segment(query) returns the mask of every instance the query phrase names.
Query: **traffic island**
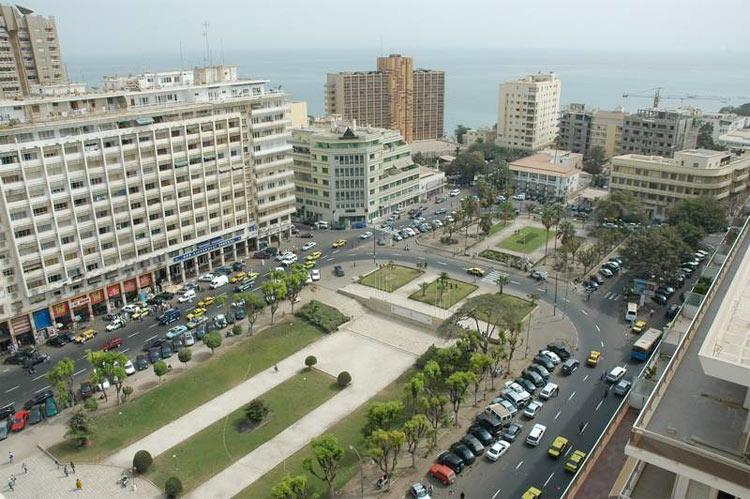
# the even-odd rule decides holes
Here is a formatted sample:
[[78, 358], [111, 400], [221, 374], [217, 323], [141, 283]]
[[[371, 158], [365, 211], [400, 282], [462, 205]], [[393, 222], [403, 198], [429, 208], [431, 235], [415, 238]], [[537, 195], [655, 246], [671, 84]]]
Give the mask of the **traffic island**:
[[446, 309], [450, 308], [476, 290], [479, 286], [454, 279], [437, 277], [439, 278], [429, 283], [420, 283], [420, 289], [409, 296], [409, 299]]
[[515, 252], [529, 254], [538, 249], [554, 236], [554, 231], [546, 231], [546, 229], [532, 226], [524, 226], [516, 231], [511, 235], [502, 240], [497, 246], [502, 249], [509, 250]]
[[379, 268], [361, 277], [358, 283], [383, 291], [392, 292], [400, 288], [421, 275], [424, 271], [392, 263], [380, 264]]

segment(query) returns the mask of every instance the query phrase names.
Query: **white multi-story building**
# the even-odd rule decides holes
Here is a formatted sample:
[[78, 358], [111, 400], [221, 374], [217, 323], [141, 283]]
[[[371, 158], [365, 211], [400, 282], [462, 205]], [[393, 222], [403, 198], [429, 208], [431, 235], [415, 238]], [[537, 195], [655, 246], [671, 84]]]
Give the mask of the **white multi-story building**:
[[538, 150], [554, 144], [558, 129], [561, 83], [554, 73], [540, 74], [526, 76], [500, 84], [496, 144], [502, 147], [518, 149]]
[[750, 127], [750, 117], [737, 115], [732, 113], [702, 113], [700, 117], [701, 124], [710, 124], [712, 127], [712, 138], [715, 142], [719, 140], [722, 135], [730, 134], [736, 130], [741, 130]]
[[557, 150], [544, 150], [537, 153], [509, 163], [509, 168], [515, 191], [524, 193], [528, 199], [547, 201], [551, 200], [565, 202], [569, 196], [579, 189], [579, 179], [582, 166], [583, 154]]
[[263, 80], [238, 80], [230, 76], [209, 85], [171, 85], [0, 102], [0, 235], [0, 346], [10, 341], [27, 343], [44, 338], [42, 332], [51, 324], [106, 311], [135, 298], [150, 287], [179, 281], [245, 255], [291, 227], [290, 216], [295, 210], [287, 98], [283, 93], [269, 90]]
[[357, 127], [355, 123], [334, 117], [305, 127], [292, 129], [294, 172], [298, 216], [310, 221], [326, 221], [343, 226], [360, 223], [371, 223], [401, 207], [418, 201], [420, 193], [420, 168], [412, 160], [409, 146], [397, 130], [367, 127]]

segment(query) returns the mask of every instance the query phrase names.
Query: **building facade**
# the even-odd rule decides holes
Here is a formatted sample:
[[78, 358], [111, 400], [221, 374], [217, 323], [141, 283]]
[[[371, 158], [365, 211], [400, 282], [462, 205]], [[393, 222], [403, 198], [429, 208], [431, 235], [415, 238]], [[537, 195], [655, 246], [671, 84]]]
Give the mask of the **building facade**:
[[701, 124], [710, 124], [712, 128], [712, 138], [716, 143], [722, 135], [730, 134], [737, 130], [741, 130], [746, 128], [750, 128], [750, 117], [746, 116], [741, 116], [731, 113], [702, 113], [700, 117]]
[[391, 213], [397, 208], [417, 202], [420, 194], [419, 185], [420, 169], [412, 160], [409, 146], [398, 131], [371, 127], [358, 127], [354, 123], [335, 117], [305, 127], [293, 129], [291, 142], [293, 147], [294, 180], [297, 203], [297, 216], [308, 221], [326, 221], [338, 226], [348, 226], [372, 223]]
[[208, 85], [171, 86], [0, 102], [0, 115], [13, 114], [0, 134], [0, 343], [41, 341], [51, 325], [106, 311], [134, 299], [153, 286], [179, 282], [244, 255], [291, 228], [290, 217], [295, 208], [287, 97], [283, 93], [267, 89], [266, 81], [230, 79]]
[[618, 153], [622, 132], [622, 127], [626, 114], [623, 110], [605, 111], [596, 109], [586, 110], [584, 104], [571, 104], [561, 112], [558, 140], [561, 148], [586, 155], [591, 147], [600, 147], [604, 153], [605, 158], [609, 158]]
[[623, 125], [619, 150], [619, 154], [631, 154], [661, 156], [667, 158], [672, 157], [676, 151], [695, 148], [697, 139], [698, 127], [697, 115], [690, 110], [675, 110], [645, 109], [625, 117]]
[[554, 73], [540, 74], [526, 76], [500, 84], [496, 144], [502, 147], [517, 149], [538, 150], [551, 146], [555, 141], [558, 129], [561, 82]]
[[421, 166], [419, 168], [419, 190], [420, 194], [419, 199], [420, 202], [426, 202], [431, 201], [445, 193], [447, 182], [445, 172], [438, 170], [440, 169]]
[[738, 154], [727, 152], [699, 149], [680, 151], [674, 154], [674, 158], [630, 154], [612, 157], [610, 190], [629, 192], [642, 201], [643, 205], [651, 210], [653, 218], [662, 219], [666, 217], [668, 208], [679, 200], [697, 197], [710, 197], [719, 201], [731, 202], [735, 198], [747, 195], [750, 172], [750, 153]]
[[583, 158], [581, 154], [568, 151], [554, 150], [545, 150], [509, 163], [509, 168], [515, 192], [525, 194], [527, 199], [532, 199], [544, 202], [555, 201], [564, 202], [579, 189], [579, 181]]
[[413, 69], [412, 58], [394, 54], [376, 59], [378, 71], [329, 73], [325, 87], [326, 114], [340, 116], [348, 120], [355, 120], [362, 125], [399, 130], [406, 141], [436, 139], [443, 136], [444, 112], [444, 72], [424, 69]]
[[32, 94], [34, 85], [49, 85], [66, 82], [67, 78], [54, 17], [44, 17], [27, 8], [16, 5], [0, 5], [0, 99], [9, 99]]

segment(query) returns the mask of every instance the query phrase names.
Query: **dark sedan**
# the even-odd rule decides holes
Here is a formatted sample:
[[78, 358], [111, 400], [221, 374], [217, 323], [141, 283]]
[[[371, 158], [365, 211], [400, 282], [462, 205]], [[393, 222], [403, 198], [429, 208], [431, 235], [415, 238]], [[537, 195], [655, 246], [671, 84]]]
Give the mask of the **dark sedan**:
[[457, 455], [453, 453], [448, 451], [444, 451], [438, 456], [437, 461], [440, 464], [447, 466], [453, 470], [457, 474], [461, 473], [464, 467], [464, 463], [462, 459]]
[[451, 451], [462, 459], [465, 465], [470, 465], [474, 463], [476, 457], [468, 447], [462, 443], [458, 442], [453, 444], [450, 448]]
[[554, 370], [555, 364], [548, 358], [542, 355], [536, 355], [533, 359], [533, 363], [543, 365], [547, 371], [551, 372]]
[[476, 439], [480, 441], [482, 445], [486, 446], [492, 443], [494, 439], [490, 432], [480, 425], [474, 425], [469, 428], [468, 433], [475, 437]]
[[505, 430], [502, 434], [501, 438], [511, 443], [515, 441], [515, 440], [522, 431], [522, 426], [517, 423], [511, 423]]

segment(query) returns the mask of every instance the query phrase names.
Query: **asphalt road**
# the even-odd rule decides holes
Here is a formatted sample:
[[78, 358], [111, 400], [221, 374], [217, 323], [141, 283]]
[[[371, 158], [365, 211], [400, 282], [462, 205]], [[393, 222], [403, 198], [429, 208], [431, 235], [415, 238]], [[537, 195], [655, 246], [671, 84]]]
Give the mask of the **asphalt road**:
[[[605, 387], [600, 380], [602, 372], [620, 364], [629, 368], [626, 377], [633, 377], [643, 368], [643, 364], [631, 364], [629, 358], [633, 337], [629, 332], [623, 318], [624, 304], [621, 296], [614, 296], [624, 287], [627, 276], [622, 274], [610, 279], [587, 301], [585, 295], [561, 282], [558, 291], [558, 307], [579, 329], [579, 346], [574, 355], [583, 364], [572, 376], [564, 377], [555, 372], [550, 380], [560, 385], [560, 396], [546, 403], [536, 420], [528, 421], [519, 415], [515, 418], [525, 427], [519, 438], [498, 462], [492, 463], [482, 459], [461, 474], [453, 488], [466, 493], [467, 497], [520, 497], [529, 486], [541, 487], [545, 494], [558, 495], [567, 485], [573, 476], [563, 470], [565, 458], [554, 460], [547, 456], [547, 449], [556, 435], [565, 435], [572, 443], [571, 449], [581, 449], [588, 453], [622, 400], [613, 394], [603, 397]], [[99, 349], [107, 339], [116, 336], [123, 338], [122, 352], [132, 359], [140, 353], [143, 345], [154, 338], [163, 336], [170, 326], [161, 326], [152, 316], [140, 321], [132, 321], [123, 328], [110, 333], [105, 332], [101, 319], [92, 324], [100, 333], [95, 339], [83, 345], [69, 344], [61, 348], [40, 347], [53, 357], [49, 363], [38, 365], [36, 374], [31, 376], [18, 366], [0, 366], [0, 407], [13, 402], [19, 407], [36, 392], [49, 387], [45, 373], [55, 362], [67, 356], [75, 360], [76, 368], [75, 383], [88, 379], [90, 367], [85, 359], [85, 349]], [[465, 279], [468, 262], [426, 252], [411, 240], [394, 244], [389, 238], [386, 246], [378, 246], [374, 243], [382, 233], [375, 230], [375, 238], [367, 240], [358, 239], [361, 231], [314, 231], [317, 249], [324, 253], [319, 263], [324, 280], [339, 279], [343, 285], [348, 283], [356, 261], [372, 260], [374, 248], [377, 261], [392, 260], [409, 264], [426, 261], [430, 268], [437, 268]], [[535, 293], [544, 301], [553, 302], [553, 282], [547, 283], [549, 293], [540, 293], [540, 284], [524, 275], [511, 273], [510, 289], [524, 294]], [[522, 444], [532, 426], [537, 422], [547, 425], [547, 431], [539, 447], [531, 449]], [[440, 208], [456, 209], [459, 198], [449, 198], [442, 204], [429, 203], [425, 217], [429, 221], [435, 218], [434, 211]], [[256, 289], [262, 282], [262, 277], [274, 261], [247, 260], [248, 266], [261, 274], [256, 284]], [[604, 352], [597, 369], [585, 368], [585, 359], [591, 349]], [[299, 247], [310, 239], [295, 238], [281, 243], [282, 248]], [[652, 319], [657, 327], [663, 325], [663, 308], [653, 305], [657, 311]], [[334, 277], [331, 271], [334, 265], [342, 265], [348, 275], [342, 278]], [[347, 247], [333, 251], [330, 246], [335, 239], [347, 239]], [[199, 292], [198, 298], [225, 293], [227, 288]], [[435, 483], [435, 497], [448, 497], [450, 492]], [[194, 307], [197, 300], [190, 304], [174, 304], [184, 310]], [[409, 221], [405, 213], [396, 225], [402, 225]], [[209, 310], [209, 317], [217, 314], [219, 309]], [[403, 245], [409, 241], [410, 251], [404, 251]], [[490, 266], [479, 264], [484, 270], [491, 270]]]

